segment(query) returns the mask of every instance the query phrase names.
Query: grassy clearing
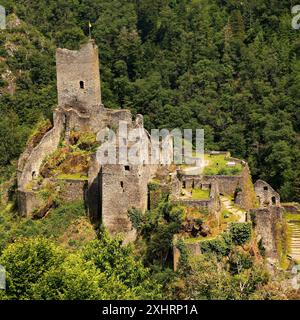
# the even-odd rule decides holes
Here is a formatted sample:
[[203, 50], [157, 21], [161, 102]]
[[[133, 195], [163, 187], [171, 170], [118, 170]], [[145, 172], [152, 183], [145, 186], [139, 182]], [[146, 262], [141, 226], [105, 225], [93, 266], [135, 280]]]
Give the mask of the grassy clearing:
[[208, 190], [197, 189], [193, 189], [185, 190], [183, 189], [181, 193], [182, 197], [182, 199], [191, 200], [208, 200], [210, 197], [210, 191]]
[[56, 177], [57, 179], [62, 180], [80, 180], [84, 181], [88, 180], [88, 176], [80, 174], [80, 173], [76, 174], [61, 174]]
[[191, 199], [196, 200], [205, 200], [210, 198], [210, 191], [208, 190], [197, 189], [193, 189], [192, 192], [192, 194]]
[[216, 236], [205, 237], [199, 236], [201, 237], [191, 238], [184, 239], [184, 242], [187, 244], [192, 244], [200, 242], [207, 240], [212, 240], [216, 238]]
[[227, 157], [227, 155], [221, 154], [212, 155], [208, 154], [205, 154], [205, 160], [207, 164], [207, 165], [204, 169], [203, 173], [206, 175], [236, 175], [240, 174], [243, 168], [241, 164], [239, 163], [235, 163], [237, 164], [233, 167], [229, 167], [227, 164], [229, 160], [225, 158]]

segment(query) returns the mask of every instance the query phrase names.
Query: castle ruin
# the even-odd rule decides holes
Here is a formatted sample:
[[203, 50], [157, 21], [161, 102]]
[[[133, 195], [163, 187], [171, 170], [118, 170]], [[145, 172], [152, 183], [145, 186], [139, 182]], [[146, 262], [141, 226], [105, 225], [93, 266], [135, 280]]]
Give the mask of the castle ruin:
[[[87, 44], [83, 45], [79, 51], [63, 49], [57, 49], [56, 57], [58, 104], [54, 112], [53, 128], [45, 134], [35, 147], [27, 147], [18, 162], [18, 193], [19, 211], [22, 216], [29, 216], [42, 207], [43, 203], [38, 194], [40, 171], [44, 159], [56, 150], [61, 140], [68, 142], [71, 130], [82, 132], [88, 131], [96, 134], [104, 129], [117, 128], [120, 121], [127, 123], [129, 128], [139, 128], [143, 130], [143, 117], [139, 114], [134, 122], [130, 110], [117, 110], [105, 108], [101, 101], [98, 49], [94, 41], [90, 40]], [[90, 164], [88, 183], [78, 180], [67, 180], [62, 192], [64, 197], [70, 200], [85, 198], [91, 220], [95, 223], [103, 223], [111, 233], [123, 233], [126, 241], [134, 239], [135, 231], [132, 227], [127, 214], [128, 209], [134, 207], [143, 211], [147, 210], [147, 200], [148, 194], [147, 185], [155, 171], [155, 166], [121, 165], [98, 165], [95, 154]]]
[[[44, 179], [41, 175], [41, 169], [45, 160], [59, 148], [60, 144], [69, 145], [71, 132], [91, 132], [96, 135], [103, 130], [113, 129], [117, 131], [120, 122], [126, 123], [129, 129], [140, 129], [149, 140], [149, 135], [143, 126], [143, 115], [137, 115], [134, 120], [130, 111], [105, 108], [102, 103], [100, 81], [98, 49], [94, 41], [90, 40], [77, 51], [64, 49], [57, 49], [56, 57], [58, 104], [54, 111], [52, 128], [43, 135], [35, 144], [29, 144], [19, 160], [18, 165], [18, 202], [20, 215], [42, 217], [51, 207], [51, 202], [41, 198], [40, 193], [45, 184], [50, 182], [55, 185], [55, 189], [63, 201], [84, 200], [91, 221], [97, 225], [103, 224], [112, 235], [120, 233], [124, 235], [124, 242], [133, 241], [136, 237], [136, 232], [128, 216], [128, 210], [134, 207], [142, 212], [152, 207], [153, 202], [148, 186], [149, 182], [159, 173], [163, 178], [163, 185], [170, 189], [170, 200], [182, 204], [186, 207], [194, 207], [219, 217], [221, 208], [220, 196], [227, 196], [233, 198], [235, 203], [245, 210], [255, 209], [258, 205], [264, 211], [257, 211], [257, 230], [261, 238], [270, 237], [274, 223], [274, 219], [281, 219], [279, 195], [269, 186], [260, 180], [253, 186], [249, 169], [247, 163], [230, 157], [229, 153], [223, 153], [228, 167], [240, 166], [241, 170], [238, 174], [227, 175], [221, 174], [195, 174], [169, 165], [153, 165], [146, 163], [134, 165], [130, 164], [100, 164], [96, 152], [90, 158], [87, 179], [70, 178], [66, 177], [60, 180], [55, 177]], [[197, 190], [203, 192], [207, 191], [207, 197], [203, 199], [194, 199], [192, 193]], [[274, 243], [268, 243], [270, 255], [274, 256]], [[270, 228], [260, 227], [267, 221]], [[260, 220], [260, 216], [267, 217]], [[209, 156], [214, 157], [212, 152]], [[275, 210], [276, 214], [271, 214]]]

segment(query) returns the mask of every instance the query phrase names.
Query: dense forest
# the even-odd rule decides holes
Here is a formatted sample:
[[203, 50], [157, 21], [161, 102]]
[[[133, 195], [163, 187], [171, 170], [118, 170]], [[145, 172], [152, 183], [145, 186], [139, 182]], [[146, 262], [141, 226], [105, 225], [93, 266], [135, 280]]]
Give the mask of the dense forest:
[[205, 149], [210, 150], [229, 150], [233, 156], [243, 158], [249, 162], [254, 180], [261, 178], [270, 183], [280, 194], [284, 201], [300, 201], [300, 114], [298, 110], [300, 102], [300, 30], [293, 30], [291, 8], [298, 0], [78, 0], [0, 0], [7, 12], [7, 29], [0, 32], [0, 195], [9, 189], [9, 195], [0, 207], [0, 265], [5, 266], [7, 273], [7, 291], [0, 290], [0, 299], [258, 299], [300, 299], [286, 284], [286, 275], [277, 270], [271, 277], [264, 261], [263, 248], [256, 244], [249, 224], [234, 224], [202, 247], [203, 254], [191, 260], [184, 244], [179, 242], [181, 257], [177, 272], [172, 271], [173, 236], [179, 233], [186, 218], [182, 208], [162, 197], [155, 208], [143, 214], [134, 210], [128, 213], [139, 235], [135, 244], [123, 245], [121, 238], [111, 238], [105, 230], [94, 228], [87, 217], [83, 203], [58, 203], [46, 219], [21, 218], [15, 213], [16, 163], [29, 138], [35, 135], [40, 125], [52, 119], [52, 112], [57, 103], [55, 59], [56, 47], [76, 49], [89, 38], [89, 22], [92, 26], [91, 34], [100, 48], [102, 100], [107, 108], [129, 108], [134, 115], [143, 113], [146, 128], [180, 128], [205, 129]]
[[[6, 66], [1, 65], [1, 70], [10, 69], [16, 77], [16, 87], [13, 95], [0, 88], [0, 148], [1, 152], [0, 161], [3, 171], [7, 172], [7, 168], [19, 155], [29, 134], [41, 117], [51, 117], [51, 111], [56, 102], [54, 47], [75, 48], [88, 37], [89, 20], [92, 25], [92, 35], [100, 49], [103, 102], [110, 108], [129, 108], [134, 113], [144, 113], [146, 128], [204, 128], [206, 136], [206, 149], [230, 150], [234, 156], [243, 158], [249, 161], [254, 178], [262, 178], [272, 184], [286, 201], [300, 200], [300, 154], [299, 145], [300, 115], [298, 111], [300, 100], [300, 43], [299, 32], [291, 27], [291, 7], [298, 1], [283, 0], [255, 0], [249, 1], [225, 0], [84, 0], [54, 1], [7, 0], [2, 2], [9, 13], [14, 13], [23, 21], [22, 30], [7, 30], [16, 49], [14, 55], [7, 53], [6, 34], [0, 33], [0, 54], [7, 55]], [[2, 78], [0, 85], [5, 89], [6, 83]]]

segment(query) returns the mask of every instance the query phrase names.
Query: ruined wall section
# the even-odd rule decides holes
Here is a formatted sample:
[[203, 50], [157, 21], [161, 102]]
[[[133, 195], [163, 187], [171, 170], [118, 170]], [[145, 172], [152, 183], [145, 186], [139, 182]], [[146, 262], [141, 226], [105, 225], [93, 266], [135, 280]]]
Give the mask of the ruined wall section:
[[266, 182], [262, 180], [258, 180], [254, 185], [255, 191], [260, 208], [265, 208], [271, 206], [280, 206], [280, 195]]
[[279, 253], [277, 249], [277, 245], [276, 242], [281, 239], [277, 239], [277, 233], [278, 223], [282, 223], [283, 219], [282, 208], [274, 206], [272, 207], [266, 208], [252, 209], [247, 215], [247, 220], [253, 222], [254, 229], [256, 234], [257, 242], [261, 242], [265, 250], [265, 257], [277, 260], [279, 259]]
[[92, 223], [97, 224], [101, 221], [101, 213], [102, 205], [101, 207], [102, 200], [101, 183], [102, 185], [101, 170], [101, 164], [97, 161], [96, 154], [94, 154], [91, 159], [90, 168], [89, 167], [88, 178], [87, 203], [87, 207], [89, 216]]
[[58, 196], [61, 201], [65, 203], [76, 201], [84, 201], [86, 200], [86, 196], [88, 184], [88, 182], [84, 180], [68, 179], [64, 180], [57, 180], [56, 182], [58, 185], [61, 181], [63, 186], [59, 187], [58, 194]]
[[136, 231], [132, 226], [131, 222], [128, 216], [128, 210], [134, 207], [144, 212], [147, 208], [148, 198], [148, 182], [152, 179], [151, 166], [145, 166], [103, 165], [101, 171], [101, 195], [102, 203], [101, 207], [102, 221], [104, 225], [111, 234], [115, 234], [122, 233], [125, 237], [124, 241], [126, 242], [134, 240], [136, 236]]
[[201, 210], [206, 210], [210, 213], [216, 214], [216, 218], [220, 217], [219, 216], [220, 211], [221, 207], [221, 203], [219, 193], [219, 188], [218, 183], [214, 180], [213, 180], [210, 186], [210, 192], [209, 199], [180, 199], [176, 201], [176, 202], [180, 203], [186, 207], [197, 208]]
[[30, 214], [34, 212], [34, 211], [42, 206], [44, 202], [38, 195], [37, 192], [31, 191], [25, 191], [19, 190], [18, 193], [18, 205], [19, 213], [22, 217], [26, 217]]
[[54, 127], [49, 131], [45, 135], [40, 142], [31, 152], [28, 157], [28, 150], [25, 150], [25, 154], [27, 154], [26, 162], [21, 164], [24, 166], [18, 168], [18, 188], [22, 191], [26, 191], [26, 187], [30, 182], [38, 177], [40, 169], [42, 163], [45, 158], [56, 150], [60, 140], [64, 127], [62, 121], [61, 115], [58, 113], [54, 113]]
[[243, 209], [248, 210], [252, 209], [257, 207], [258, 205], [255, 192], [254, 187], [251, 176], [250, 170], [247, 164], [243, 169], [240, 181], [239, 182], [237, 193], [235, 195], [235, 203], [240, 207]]

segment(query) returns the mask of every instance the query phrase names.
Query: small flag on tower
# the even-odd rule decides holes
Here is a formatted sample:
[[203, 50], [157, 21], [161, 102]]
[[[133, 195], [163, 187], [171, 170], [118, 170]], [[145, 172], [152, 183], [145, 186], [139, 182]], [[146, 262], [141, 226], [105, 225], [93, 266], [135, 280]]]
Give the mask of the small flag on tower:
[[90, 21], [89, 22], [89, 36], [91, 40], [91, 29], [92, 25]]

